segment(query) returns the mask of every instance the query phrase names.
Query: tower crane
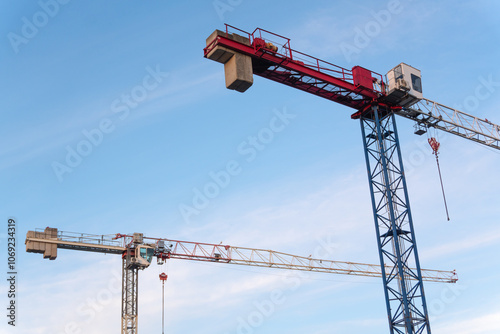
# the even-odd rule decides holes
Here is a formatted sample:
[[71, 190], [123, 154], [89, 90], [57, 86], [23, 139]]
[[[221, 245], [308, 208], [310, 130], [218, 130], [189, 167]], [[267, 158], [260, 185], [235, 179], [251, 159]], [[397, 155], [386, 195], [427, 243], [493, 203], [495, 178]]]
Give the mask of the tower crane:
[[[55, 228], [46, 227], [44, 231], [28, 231], [26, 237], [26, 251], [33, 253], [42, 253], [44, 258], [52, 260], [57, 259], [57, 249], [66, 249], [120, 255], [122, 259], [122, 291], [121, 334], [138, 334], [138, 272], [150, 266], [155, 256], [158, 264], [163, 264], [165, 260], [174, 259], [201, 261], [272, 268], [373, 277], [379, 277], [389, 271], [389, 267], [382, 269], [378, 265], [317, 259], [268, 250], [225, 245], [173, 240], [162, 238], [145, 237], [142, 233], [107, 235], [97, 235], [59, 231]], [[455, 283], [457, 279], [455, 271], [429, 270], [422, 270], [422, 280], [434, 282]], [[160, 275], [163, 284], [167, 277]]]
[[204, 57], [224, 64], [226, 87], [244, 93], [253, 83], [253, 74], [353, 108], [355, 112], [350, 116], [360, 122], [376, 232], [381, 272], [389, 322], [390, 334], [403, 333], [410, 334], [431, 333], [423, 283], [424, 279], [419, 260], [395, 117], [397, 115], [415, 121], [417, 135], [422, 135], [430, 128], [438, 129], [476, 142], [495, 149], [500, 149], [500, 127], [490, 122], [424, 98], [422, 92], [421, 71], [402, 62], [388, 72], [386, 76], [359, 66], [347, 69], [311, 56], [291, 48], [289, 38], [258, 28], [251, 33], [226, 24], [224, 31], [216, 30], [207, 38]]

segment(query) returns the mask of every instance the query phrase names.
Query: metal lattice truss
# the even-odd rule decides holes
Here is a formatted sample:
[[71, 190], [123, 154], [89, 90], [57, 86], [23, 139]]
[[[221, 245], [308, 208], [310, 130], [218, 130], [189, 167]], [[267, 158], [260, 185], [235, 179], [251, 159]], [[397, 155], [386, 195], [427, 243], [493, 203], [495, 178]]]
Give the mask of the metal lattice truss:
[[405, 108], [395, 113], [399, 115], [408, 118], [417, 122], [417, 124], [428, 128], [436, 128], [441, 130], [485, 145], [500, 150], [500, 126], [492, 123], [486, 119], [481, 119], [477, 117], [433, 101], [427, 99], [423, 99], [409, 108]]
[[[382, 271], [379, 265], [352, 262], [336, 261], [300, 256], [269, 250], [229, 246], [229, 245], [201, 243], [144, 237], [144, 241], [156, 247], [158, 241], [163, 240], [167, 248], [162, 251], [157, 251], [156, 256], [165, 259], [178, 259], [225, 263], [263, 267], [328, 273], [375, 277], [382, 277]], [[119, 235], [123, 240], [116, 240], [116, 235], [96, 235], [58, 231], [57, 238], [48, 239], [32, 236], [26, 238], [27, 246], [35, 243], [56, 244], [57, 248], [116, 254], [122, 254], [127, 250], [126, 246], [133, 237], [125, 235]], [[433, 282], [454, 283], [458, 280], [454, 271], [422, 269], [423, 280]], [[389, 266], [385, 271], [389, 273]]]
[[[270, 250], [258, 249], [199, 243], [181, 241], [165, 240], [166, 243], [171, 245], [171, 250], [165, 257], [170, 258], [227, 263], [260, 267], [329, 273], [373, 277], [382, 277], [382, 271], [380, 265], [350, 262], [326, 260], [294, 255]], [[433, 282], [440, 282], [455, 283], [457, 279], [454, 271], [446, 271], [422, 269], [423, 280]], [[389, 278], [392, 266], [387, 266], [385, 271]], [[410, 279], [418, 279], [415, 277], [410, 277]]]
[[122, 307], [121, 330], [122, 334], [137, 334], [138, 325], [137, 323], [138, 317], [138, 269], [136, 268], [131, 269], [127, 268], [127, 261], [126, 257], [123, 257], [122, 264]]
[[391, 332], [402, 333], [430, 333], [428, 318], [422, 281], [422, 273], [420, 269], [411, 215], [396, 126], [394, 120], [394, 114], [381, 112], [374, 106], [371, 113], [361, 118], [361, 126], [363, 136], [373, 211], [375, 221], [380, 260], [383, 265], [383, 281], [387, 310], [389, 317]]

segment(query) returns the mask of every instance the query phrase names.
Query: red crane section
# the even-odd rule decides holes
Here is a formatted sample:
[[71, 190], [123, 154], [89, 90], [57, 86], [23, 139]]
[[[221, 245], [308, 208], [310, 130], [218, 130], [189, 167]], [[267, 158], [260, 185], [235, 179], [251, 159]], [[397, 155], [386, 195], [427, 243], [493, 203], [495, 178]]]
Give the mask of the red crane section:
[[[207, 39], [207, 45], [204, 49], [204, 57], [211, 59], [225, 64], [234, 53], [251, 57], [251, 70], [253, 74], [281, 83], [350, 107], [360, 111], [366, 109], [375, 101], [383, 99], [386, 94], [384, 80], [382, 75], [359, 66], [355, 66], [350, 70], [327, 62], [292, 49], [288, 38], [270, 32], [259, 28], [249, 33], [226, 24], [226, 31], [218, 30]], [[244, 91], [251, 85], [251, 81], [248, 86], [240, 91]]]

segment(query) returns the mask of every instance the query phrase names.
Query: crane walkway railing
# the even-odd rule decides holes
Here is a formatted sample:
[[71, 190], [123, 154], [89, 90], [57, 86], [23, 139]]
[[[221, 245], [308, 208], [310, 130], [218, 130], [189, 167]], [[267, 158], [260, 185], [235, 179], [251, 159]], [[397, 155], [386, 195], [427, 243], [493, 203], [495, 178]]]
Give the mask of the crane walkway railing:
[[[351, 262], [327, 260], [294, 255], [286, 253], [269, 250], [228, 246], [230, 245], [198, 243], [163, 239], [169, 247], [169, 251], [165, 254], [164, 258], [172, 258], [201, 261], [226, 263], [251, 266], [284, 269], [351, 275], [371, 277], [382, 277], [382, 273], [380, 265]], [[458, 279], [455, 271], [445, 271], [441, 270], [421, 269], [423, 281], [435, 282], [456, 283]], [[386, 272], [389, 272], [390, 267], [386, 267]]]
[[[382, 277], [382, 272], [379, 265], [353, 262], [337, 261], [301, 256], [270, 250], [241, 247], [235, 247], [227, 245], [182, 241], [158, 238], [143, 237], [144, 244], [155, 248], [155, 256], [162, 259], [179, 259], [199, 261], [226, 263], [240, 265], [327, 273], [373, 277]], [[57, 258], [57, 248], [115, 254], [122, 254], [127, 249], [127, 245], [133, 236], [124, 234], [108, 235], [98, 235], [60, 231], [48, 228], [43, 231], [28, 231], [26, 239], [27, 252], [44, 253], [44, 257]], [[454, 283], [458, 280], [455, 271], [450, 271], [422, 269], [422, 277], [424, 281], [435, 282]], [[163, 248], [158, 247], [162, 241]], [[386, 266], [386, 273], [390, 268]]]

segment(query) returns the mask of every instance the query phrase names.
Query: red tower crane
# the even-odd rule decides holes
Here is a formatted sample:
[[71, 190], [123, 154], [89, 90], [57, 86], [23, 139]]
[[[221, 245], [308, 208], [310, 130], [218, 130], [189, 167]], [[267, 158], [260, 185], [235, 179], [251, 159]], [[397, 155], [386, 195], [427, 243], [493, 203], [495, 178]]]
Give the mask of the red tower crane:
[[[138, 334], [138, 272], [150, 266], [155, 256], [159, 264], [168, 259], [177, 259], [262, 267], [350, 275], [373, 277], [379, 277], [390, 268], [383, 270], [377, 265], [329, 260], [298, 256], [270, 250], [257, 249], [225, 245], [173, 240], [162, 238], [156, 238], [144, 237], [142, 233], [107, 235], [97, 235], [59, 231], [55, 228], [47, 228], [43, 231], [28, 231], [26, 238], [26, 252], [42, 253], [43, 257], [54, 261], [57, 257], [57, 249], [67, 249], [120, 255], [122, 259], [122, 303], [121, 334]], [[422, 270], [424, 280], [434, 282], [455, 283], [457, 279], [454, 271], [428, 270]], [[161, 274], [160, 279], [163, 285], [168, 275]]]
[[490, 122], [427, 99], [423, 97], [420, 70], [401, 62], [384, 76], [359, 66], [347, 69], [291, 49], [290, 39], [259, 28], [250, 33], [226, 24], [225, 31], [216, 30], [207, 38], [204, 57], [224, 64], [226, 87], [241, 92], [246, 91], [253, 83], [254, 74], [355, 109], [350, 118], [360, 120], [372, 206], [374, 217], [390, 333], [412, 334], [431, 333], [423, 284], [423, 275], [420, 266], [401, 153], [395, 115], [403, 116], [416, 122], [416, 134], [422, 135], [430, 128], [442, 130], [496, 149], [500, 149], [500, 127]]

